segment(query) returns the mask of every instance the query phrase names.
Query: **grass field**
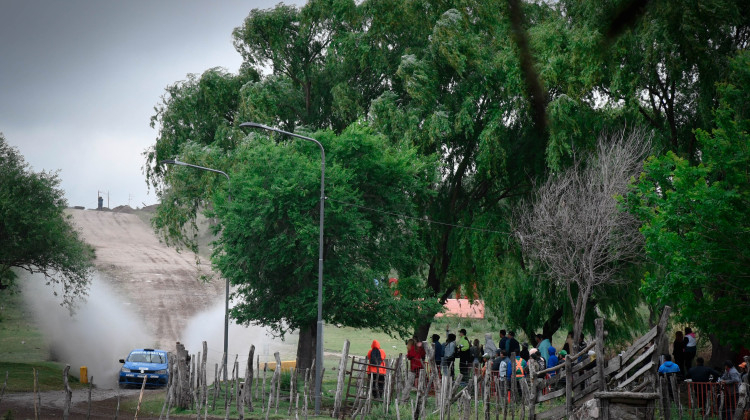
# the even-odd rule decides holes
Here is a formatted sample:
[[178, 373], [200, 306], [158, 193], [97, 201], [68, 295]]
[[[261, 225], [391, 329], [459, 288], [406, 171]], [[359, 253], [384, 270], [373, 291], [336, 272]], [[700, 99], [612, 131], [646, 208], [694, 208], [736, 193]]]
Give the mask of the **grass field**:
[[[2, 304], [0, 304], [0, 380], [4, 383], [7, 371], [7, 386], [6, 391], [11, 392], [33, 391], [33, 373], [35, 368], [38, 372], [38, 382], [39, 390], [59, 390], [63, 388], [62, 372], [65, 367], [61, 364], [49, 361], [50, 357], [49, 346], [41, 332], [34, 323], [31, 313], [25, 305], [21, 295], [4, 293]], [[72, 388], [86, 386], [80, 384], [78, 379], [69, 375], [69, 383]]]

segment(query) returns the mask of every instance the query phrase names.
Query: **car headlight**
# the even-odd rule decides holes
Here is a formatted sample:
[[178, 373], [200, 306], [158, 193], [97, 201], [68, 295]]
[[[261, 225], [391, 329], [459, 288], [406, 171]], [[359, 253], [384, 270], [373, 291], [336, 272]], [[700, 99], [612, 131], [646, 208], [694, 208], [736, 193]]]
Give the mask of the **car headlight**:
[[121, 367], [121, 372], [126, 373], [132, 372], [131, 371], [131, 370], [127, 368], [123, 367], [122, 369]]
[[159, 370], [155, 372], [158, 374], [167, 374], [167, 370]]

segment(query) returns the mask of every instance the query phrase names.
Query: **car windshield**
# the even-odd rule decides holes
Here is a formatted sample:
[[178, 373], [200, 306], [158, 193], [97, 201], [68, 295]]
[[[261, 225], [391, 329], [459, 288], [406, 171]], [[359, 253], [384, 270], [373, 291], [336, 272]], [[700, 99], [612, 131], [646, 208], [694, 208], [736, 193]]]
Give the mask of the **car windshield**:
[[164, 355], [160, 353], [152, 352], [138, 352], [136, 353], [131, 353], [128, 359], [129, 363], [130, 362], [153, 363], [162, 364], [166, 363], [164, 359]]

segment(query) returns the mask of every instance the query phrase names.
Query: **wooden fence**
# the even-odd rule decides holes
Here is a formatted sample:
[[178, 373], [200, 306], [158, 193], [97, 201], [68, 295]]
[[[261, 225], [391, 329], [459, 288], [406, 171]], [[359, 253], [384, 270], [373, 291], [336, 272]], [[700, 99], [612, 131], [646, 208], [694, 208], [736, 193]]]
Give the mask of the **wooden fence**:
[[[339, 418], [451, 419], [524, 419], [535, 420], [573, 418], [662, 418], [670, 420], [672, 416], [707, 418], [716, 413], [723, 413], [725, 418], [742, 419], [747, 402], [748, 384], [743, 384], [732, 395], [711, 389], [710, 400], [701, 400], [701, 412], [693, 406], [699, 397], [697, 388], [684, 388], [688, 404], [683, 408], [680, 388], [673, 377], [658, 377], [659, 355], [667, 353], [669, 344], [665, 333], [670, 311], [668, 306], [662, 314], [658, 324], [621, 353], [607, 360], [605, 356], [604, 321], [597, 318], [595, 340], [566, 358], [560, 365], [539, 371], [530, 362], [528, 376], [506, 379], [504, 373], [471, 367], [469, 377], [442, 375], [435, 361], [432, 346], [425, 343], [426, 356], [425, 368], [417, 374], [409, 370], [403, 354], [386, 360], [382, 377], [367, 374], [368, 361], [361, 356], [349, 356], [349, 340], [344, 344], [337, 371], [335, 392], [324, 396], [324, 415]], [[301, 371], [293, 368], [282, 382], [282, 369], [269, 370], [255, 354], [255, 346], [250, 347], [244, 366], [240, 366], [237, 355], [228, 366], [227, 381], [222, 381], [224, 361], [214, 366], [212, 384], [210, 384], [207, 363], [207, 343], [203, 342], [202, 351], [193, 356], [178, 342], [174, 353], [170, 353], [169, 380], [160, 418], [169, 418], [172, 407], [195, 410], [197, 420], [221, 410], [228, 420], [231, 407], [236, 414], [232, 418], [244, 419], [252, 412], [253, 418], [267, 418], [273, 414], [299, 419], [308, 417], [314, 402], [312, 368]], [[70, 390], [66, 382], [64, 391], [67, 399], [63, 419], [69, 416]], [[276, 367], [282, 365], [279, 354], [275, 352]], [[278, 405], [285, 400], [286, 410]]]

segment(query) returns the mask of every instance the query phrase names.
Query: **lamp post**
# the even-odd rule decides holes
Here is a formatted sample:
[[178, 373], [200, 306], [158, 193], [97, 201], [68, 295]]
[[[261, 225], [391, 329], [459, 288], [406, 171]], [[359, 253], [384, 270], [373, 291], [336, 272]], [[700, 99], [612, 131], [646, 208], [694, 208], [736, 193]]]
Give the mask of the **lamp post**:
[[324, 222], [325, 182], [325, 153], [323, 145], [315, 139], [253, 122], [244, 122], [239, 126], [261, 129], [278, 133], [314, 143], [320, 148], [321, 156], [321, 176], [320, 199], [319, 224], [319, 249], [318, 272], [318, 288], [316, 346], [316, 359], [315, 366], [316, 370], [315, 393], [315, 414], [320, 415], [322, 377], [323, 365], [323, 322], [322, 318], [323, 286], [323, 242]]
[[[230, 289], [229, 278], [226, 278], [225, 292], [224, 335], [224, 362], [223, 360], [224, 381], [227, 381], [227, 360], [229, 356], [228, 353], [228, 334], [229, 316], [228, 312], [229, 302], [229, 291]], [[231, 180], [227, 173], [220, 170], [215, 169], [192, 164], [180, 161], [176, 158], [172, 160], [163, 160], [158, 163], [169, 164], [189, 167], [205, 171], [213, 172], [224, 175], [227, 179], [229, 192], [228, 197], [229, 202], [231, 202]]]

